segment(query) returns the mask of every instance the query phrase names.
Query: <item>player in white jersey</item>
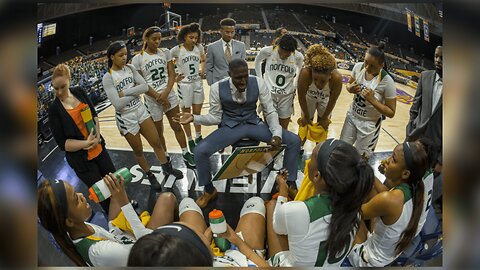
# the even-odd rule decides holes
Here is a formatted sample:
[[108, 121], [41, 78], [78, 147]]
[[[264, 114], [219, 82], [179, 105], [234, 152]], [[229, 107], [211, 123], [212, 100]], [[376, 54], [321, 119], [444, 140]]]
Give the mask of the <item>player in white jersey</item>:
[[[205, 63], [206, 57], [204, 49], [201, 43], [202, 32], [198, 23], [192, 23], [182, 27], [177, 36], [177, 40], [181, 43], [170, 50], [176, 65], [178, 93], [180, 100], [180, 106], [183, 112], [192, 113], [198, 115], [200, 114], [204, 100], [204, 94], [202, 78], [205, 76]], [[195, 129], [195, 140], [193, 140], [191, 130], [190, 124], [183, 125], [187, 137], [190, 150], [193, 153], [195, 146], [202, 140], [201, 131], [201, 125], [194, 125]]]
[[[82, 193], [78, 193], [67, 181], [59, 180], [44, 180], [38, 189], [38, 216], [44, 228], [50, 232], [64, 253], [78, 266], [104, 266], [116, 267], [126, 266], [129, 253], [135, 241], [160, 226], [173, 222], [173, 210], [171, 215], [165, 215], [166, 211], [176, 205], [175, 195], [166, 191], [160, 195], [155, 204], [150, 220], [144, 225], [130, 203], [126, 193], [122, 177], [117, 178], [112, 174], [104, 176], [103, 180], [112, 194], [108, 219], [108, 231], [104, 228], [86, 221], [92, 216], [92, 207]], [[121, 213], [130, 226], [131, 231], [123, 231], [115, 225]]]
[[425, 194], [423, 177], [430, 167], [432, 158], [432, 146], [420, 141], [414, 141], [397, 145], [393, 151], [392, 156], [387, 159], [383, 166], [386, 179], [384, 185], [376, 178], [372, 192], [372, 198], [362, 206], [362, 220], [370, 220], [376, 217], [373, 232], [369, 233], [363, 221], [355, 240], [355, 245], [349, 256], [350, 263], [356, 267], [363, 267], [367, 266], [382, 267], [394, 261], [410, 244], [413, 238], [419, 233], [419, 221], [425, 210], [424, 198]]
[[291, 115], [293, 115], [293, 104], [295, 93], [295, 78], [302, 67], [304, 56], [297, 50], [297, 42], [293, 36], [287, 34], [280, 37], [276, 45], [262, 48], [255, 59], [255, 69], [257, 76], [262, 76], [262, 62], [266, 59], [265, 72], [263, 76], [266, 84], [272, 95], [273, 104], [278, 113], [280, 125], [287, 130]]
[[315, 188], [315, 195], [305, 201], [295, 201], [287, 202], [288, 190], [285, 173], [281, 173], [277, 176], [276, 181], [279, 187], [279, 196], [277, 200], [272, 200], [267, 206], [267, 237], [270, 257], [269, 261], [272, 266], [304, 266], [308, 267], [319, 266], [339, 266], [350, 251], [357, 230], [360, 222], [360, 208], [373, 187], [374, 175], [372, 168], [361, 157], [353, 146], [340, 140], [330, 139], [320, 143], [313, 149], [308, 169], [309, 176]]
[[145, 137], [154, 150], [156, 157], [160, 161], [164, 176], [173, 175], [178, 179], [183, 177], [182, 172], [173, 168], [169, 160], [167, 159], [154, 123], [141, 100], [139, 95], [145, 93], [152, 97], [156, 97], [157, 93], [149, 86], [141, 75], [136, 70], [134, 66], [126, 64], [126, 56], [127, 52], [125, 44], [120, 41], [111, 43], [107, 50], [107, 55], [109, 72], [105, 74], [102, 80], [103, 87], [110, 101], [114, 107], [117, 125], [122, 136], [124, 136], [134, 152], [135, 157], [139, 165], [145, 172], [153, 189], [160, 191], [161, 187], [154, 174], [150, 171], [150, 167], [144, 155], [142, 141], [140, 135], [141, 134]]
[[[245, 202], [240, 212], [240, 218], [235, 232], [227, 223], [227, 232], [217, 236], [228, 240], [234, 245], [222, 255], [218, 254], [212, 255], [211, 245], [213, 235], [210, 227], [207, 227], [202, 211], [192, 198], [184, 198], [178, 206], [179, 222], [175, 222], [159, 228], [136, 242], [131, 251], [128, 262], [128, 266], [194, 266], [237, 267], [256, 266], [269, 267], [268, 263], [263, 258], [264, 253], [265, 225], [265, 208], [263, 199], [259, 197], [252, 197]], [[174, 211], [170, 209], [172, 217]], [[180, 252], [183, 256], [177, 256]]]
[[175, 80], [175, 76], [174, 65], [169, 50], [165, 48], [159, 48], [162, 36], [159, 27], [154, 26], [146, 29], [143, 34], [143, 50], [132, 59], [132, 63], [139, 72], [145, 79], [151, 88], [155, 90], [155, 98], [145, 94], [145, 105], [154, 122], [161, 141], [162, 146], [168, 158], [167, 148], [164, 137], [163, 114], [167, 116], [170, 126], [174, 132], [175, 137], [181, 148], [184, 161], [188, 167], [194, 167], [195, 165], [193, 154], [188, 151], [186, 138], [182, 126], [172, 119], [180, 112], [176, 93], [172, 90]]
[[316, 44], [309, 47], [305, 56], [305, 64], [300, 72], [297, 85], [299, 102], [302, 112], [302, 118], [299, 124], [302, 126], [312, 123], [314, 116], [316, 110], [317, 113], [317, 121], [326, 131], [328, 129], [332, 112], [342, 88], [342, 75], [338, 72], [335, 57], [322, 45]]
[[360, 154], [368, 158], [374, 152], [380, 134], [381, 122], [384, 117], [392, 118], [395, 114], [396, 108], [396, 90], [395, 83], [393, 79], [384, 68], [386, 63], [385, 54], [383, 50], [384, 43], [377, 47], [372, 47], [367, 50], [364, 62], [357, 63], [353, 68], [351, 77], [347, 85], [347, 91], [354, 94], [354, 99], [347, 113], [342, 130], [340, 138], [349, 143], [354, 144]]

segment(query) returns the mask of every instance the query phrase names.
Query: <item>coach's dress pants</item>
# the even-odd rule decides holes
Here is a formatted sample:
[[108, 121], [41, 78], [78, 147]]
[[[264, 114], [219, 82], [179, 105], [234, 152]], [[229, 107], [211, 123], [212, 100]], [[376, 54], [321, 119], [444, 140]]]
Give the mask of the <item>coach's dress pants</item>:
[[[199, 143], [195, 148], [194, 153], [198, 179], [200, 186], [204, 186], [210, 182], [212, 177], [211, 171], [211, 167], [209, 159], [214, 153], [231, 145], [242, 139], [247, 138], [267, 143], [271, 141], [272, 135], [268, 127], [265, 123], [261, 122], [259, 125], [245, 124], [241, 124], [233, 128], [226, 126], [221, 127], [213, 132]], [[296, 159], [299, 154], [301, 142], [299, 136], [287, 130], [283, 129], [282, 132], [282, 144], [286, 144], [283, 167], [288, 169], [288, 181], [295, 181], [297, 176], [297, 166]]]

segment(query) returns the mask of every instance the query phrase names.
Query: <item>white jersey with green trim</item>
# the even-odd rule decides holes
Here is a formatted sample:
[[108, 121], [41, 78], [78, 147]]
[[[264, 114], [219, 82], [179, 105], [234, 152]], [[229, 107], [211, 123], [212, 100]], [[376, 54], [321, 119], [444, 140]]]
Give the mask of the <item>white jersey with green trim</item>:
[[180, 83], [190, 83], [195, 82], [201, 80], [199, 74], [200, 70], [201, 56], [204, 52], [204, 47], [200, 44], [194, 46], [192, 51], [188, 51], [182, 44], [176, 46], [170, 50], [172, 58], [176, 59], [176, 65], [178, 73], [184, 75], [184, 79]]
[[[158, 48], [156, 54], [150, 54], [145, 51], [143, 51], [135, 56], [132, 60], [132, 64], [137, 70], [141, 71], [142, 74], [149, 86], [151, 86], [155, 91], [160, 92], [166, 88], [168, 84], [168, 62], [172, 61], [172, 58], [168, 49], [164, 48]], [[147, 95], [144, 96], [154, 101], [154, 99]]]
[[278, 52], [278, 46], [269, 46], [261, 49], [257, 57], [259, 58], [256, 62], [266, 59], [265, 72], [263, 77], [269, 90], [275, 95], [292, 95], [295, 91], [295, 78], [298, 74], [303, 64], [304, 56], [299, 52], [295, 50], [286, 60], [282, 60]]
[[[355, 79], [357, 83], [373, 90], [374, 92], [374, 96], [380, 103], [384, 104], [386, 99], [392, 99], [396, 98], [396, 87], [393, 79], [383, 68], [380, 73], [371, 80], [367, 80], [365, 77], [366, 73], [363, 62], [358, 62], [353, 68], [351, 76]], [[360, 94], [355, 94], [351, 105], [349, 109], [354, 115], [367, 120], [376, 121], [381, 117], [381, 113], [369, 102], [364, 99]]]
[[288, 236], [289, 249], [287, 258], [281, 262], [279, 266], [340, 266], [344, 259], [348, 254], [354, 239], [355, 229], [351, 235], [351, 240], [348, 246], [333, 260], [328, 260], [328, 253], [325, 244], [329, 236], [330, 228], [329, 230], [332, 215], [331, 210], [331, 198], [329, 195], [319, 194], [303, 202], [299, 201], [294, 201], [282, 204], [280, 196], [274, 211], [273, 226], [276, 233]]
[[419, 220], [418, 227], [416, 234], [417, 235], [419, 234], [423, 227], [426, 221], [430, 207], [432, 203], [433, 188], [434, 176], [433, 172], [430, 169], [425, 175], [423, 179], [424, 187], [424, 197], [423, 210]]
[[372, 234], [367, 239], [364, 250], [368, 261], [371, 266], [384, 266], [395, 260], [400, 254], [397, 255], [395, 249], [401, 238], [401, 235], [407, 227], [412, 215], [413, 209], [412, 194], [408, 184], [401, 184], [393, 189], [400, 189], [404, 194], [404, 202], [401, 215], [395, 223], [390, 225], [385, 225], [380, 217], [375, 223], [375, 227]]
[[[124, 91], [135, 86], [135, 78], [132, 69], [135, 68], [131, 65], [126, 65], [120, 70], [114, 70], [110, 69], [109, 73], [105, 73], [104, 77], [110, 77], [113, 82], [113, 87], [114, 85], [115, 90], [111, 90], [117, 92]], [[127, 105], [117, 112], [122, 114], [125, 113], [136, 110], [142, 103], [139, 95], [130, 101]], [[104, 85], [106, 93], [108, 90]]]

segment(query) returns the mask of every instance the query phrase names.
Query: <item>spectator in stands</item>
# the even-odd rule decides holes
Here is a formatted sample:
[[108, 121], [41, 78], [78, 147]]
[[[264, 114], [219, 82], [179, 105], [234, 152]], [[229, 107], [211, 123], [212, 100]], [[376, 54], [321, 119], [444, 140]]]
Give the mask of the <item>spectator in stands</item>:
[[235, 29], [236, 21], [230, 18], [225, 18], [220, 21], [220, 27], [221, 39], [212, 43], [207, 47], [206, 64], [206, 78], [209, 85], [228, 77], [228, 63], [234, 59], [245, 59], [246, 53], [245, 45], [242, 41], [233, 40], [233, 36], [235, 35]]
[[[100, 131], [100, 125], [98, 117], [94, 107], [84, 90], [79, 87], [70, 88], [70, 80], [71, 76], [69, 67], [64, 64], [59, 64], [54, 68], [52, 76], [52, 86], [55, 92], [56, 98], [50, 106], [49, 111], [49, 121], [53, 136], [60, 149], [66, 153], [66, 160], [81, 180], [86, 184], [88, 188], [105, 175], [116, 170], [105, 146], [105, 142]], [[101, 203], [102, 208], [108, 214], [110, 200], [108, 199]], [[91, 119], [96, 128], [88, 130], [85, 122]]]
[[[172, 58], [175, 59], [178, 74], [176, 79], [178, 88], [178, 93], [181, 99], [181, 105], [182, 111], [199, 115], [201, 111], [204, 100], [204, 93], [202, 77], [205, 75], [205, 63], [206, 57], [204, 48], [201, 44], [202, 32], [198, 23], [193, 23], [182, 27], [177, 37], [180, 44], [171, 49]], [[195, 140], [193, 140], [190, 124], [183, 126], [187, 137], [190, 150], [193, 154], [195, 146], [202, 140], [201, 129], [201, 125], [194, 125], [195, 131]]]
[[393, 79], [384, 68], [385, 62], [384, 43], [377, 46], [373, 46], [368, 49], [366, 53], [364, 62], [359, 62], [353, 67], [352, 74], [347, 85], [347, 91], [355, 96], [350, 108], [346, 116], [340, 138], [350, 144], [355, 145], [360, 154], [367, 158], [371, 156], [377, 144], [381, 127], [381, 123], [385, 116], [391, 118], [395, 115], [396, 107], [396, 87]]

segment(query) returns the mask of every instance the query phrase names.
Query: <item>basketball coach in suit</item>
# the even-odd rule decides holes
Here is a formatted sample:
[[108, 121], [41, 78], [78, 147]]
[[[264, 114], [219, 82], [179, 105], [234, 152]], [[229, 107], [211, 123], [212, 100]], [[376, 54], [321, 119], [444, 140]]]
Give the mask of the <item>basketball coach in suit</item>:
[[421, 73], [413, 103], [410, 110], [410, 116], [406, 131], [406, 140], [409, 141], [415, 140], [421, 137], [427, 137], [432, 140], [439, 151], [441, 150], [442, 146], [442, 97], [443, 93], [442, 70], [442, 47], [438, 46], [435, 51], [435, 57], [434, 61], [435, 65], [435, 70], [425, 71]]
[[208, 85], [211, 85], [216, 82], [228, 77], [228, 63], [234, 59], [245, 59], [246, 55], [245, 44], [240, 41], [234, 40], [236, 21], [230, 18], [225, 18], [220, 21], [220, 31], [222, 38], [208, 45], [206, 57], [206, 77]]
[[412, 141], [422, 137], [426, 137], [432, 140], [438, 151], [438, 155], [436, 164], [434, 168], [434, 173], [435, 177], [432, 198], [434, 202], [440, 200], [442, 193], [441, 175], [442, 167], [442, 107], [443, 87], [442, 76], [443, 70], [442, 66], [443, 62], [442, 50], [442, 46], [438, 46], [435, 51], [434, 63], [436, 69], [422, 72], [418, 84], [412, 107], [410, 110], [410, 116], [406, 131], [406, 141]]

